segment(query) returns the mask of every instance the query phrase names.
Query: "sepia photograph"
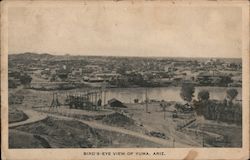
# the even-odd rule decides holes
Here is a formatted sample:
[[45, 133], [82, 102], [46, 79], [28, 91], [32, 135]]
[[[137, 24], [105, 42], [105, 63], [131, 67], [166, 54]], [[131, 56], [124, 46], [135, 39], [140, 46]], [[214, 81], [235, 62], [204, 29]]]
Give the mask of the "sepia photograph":
[[242, 68], [241, 57], [232, 58], [226, 57], [222, 58], [186, 57], [127, 57], [107, 56], [63, 55], [41, 54], [27, 52], [18, 54], [10, 54], [8, 59], [9, 117], [9, 148], [71, 148], [128, 147], [242, 147]]
[[[1, 74], [1, 81], [2, 112], [6, 124], [5, 145], [10, 152], [6, 152], [6, 157], [15, 157], [12, 151], [23, 152], [38, 151], [45, 148], [40, 154], [44, 154], [47, 149], [58, 149], [53, 151], [54, 157], [62, 148], [73, 152], [76, 149], [81, 149], [77, 155], [83, 159], [100, 157], [107, 153], [104, 158], [123, 158], [129, 154], [141, 157], [145, 159], [168, 158], [172, 156], [167, 149], [175, 149], [178, 156], [178, 149], [206, 149], [204, 153], [213, 153], [208, 149], [234, 149], [238, 158], [247, 159], [249, 150], [249, 51], [249, 3], [243, 1], [227, 3], [212, 2], [208, 3], [189, 3], [152, 1], [148, 2], [120, 1], [72, 1], [54, 2], [40, 1], [26, 2], [14, 1], [2, 4], [4, 16], [2, 18], [3, 28], [6, 32], [1, 36], [2, 44], [1, 67], [5, 69]], [[228, 158], [225, 154], [218, 155], [213, 156]], [[188, 152], [184, 151], [183, 158], [175, 159], [183, 159]], [[122, 149], [114, 153], [113, 149]], [[106, 153], [101, 149], [110, 150]], [[162, 152], [156, 152], [159, 148]]]

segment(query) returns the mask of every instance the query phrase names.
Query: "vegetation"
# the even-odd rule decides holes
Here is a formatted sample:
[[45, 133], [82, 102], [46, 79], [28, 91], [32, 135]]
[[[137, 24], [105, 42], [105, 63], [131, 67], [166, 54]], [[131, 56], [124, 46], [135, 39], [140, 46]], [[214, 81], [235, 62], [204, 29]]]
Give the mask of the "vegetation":
[[22, 85], [26, 86], [30, 84], [32, 80], [32, 77], [27, 74], [23, 74], [25, 75], [21, 75], [19, 78]]
[[231, 123], [241, 124], [242, 120], [242, 108], [240, 103], [232, 103], [232, 101], [237, 95], [237, 90], [233, 89], [229, 89], [227, 92], [227, 98], [229, 98], [230, 104], [229, 102], [228, 104], [226, 99], [223, 101], [209, 100], [209, 92], [207, 91], [202, 91], [198, 93], [198, 101], [194, 100], [193, 102], [197, 115], [203, 115], [205, 118], [206, 119], [219, 121]]
[[28, 119], [28, 117], [23, 111], [16, 109], [11, 109], [13, 108], [9, 109], [9, 118], [8, 116], [9, 123], [12, 123], [24, 121]]
[[234, 99], [235, 99], [238, 94], [238, 91], [235, 89], [228, 89], [227, 92], [227, 97], [231, 103], [233, 100]]
[[134, 120], [124, 115], [117, 112], [114, 113], [106, 116], [102, 121], [104, 124], [108, 124], [110, 125], [122, 127], [127, 126], [133, 125], [135, 124]]
[[22, 104], [24, 99], [24, 96], [20, 94], [17, 94], [9, 93], [8, 98], [8, 103], [11, 104]]
[[203, 90], [199, 92], [198, 95], [198, 100], [201, 101], [205, 101], [209, 100], [209, 98], [210, 96], [208, 91], [204, 90]]
[[17, 88], [18, 85], [17, 84], [14, 80], [10, 79], [8, 81], [8, 87], [11, 88]]
[[10, 76], [14, 79], [9, 79], [8, 83], [9, 82], [8, 86], [9, 84], [9, 88], [15, 88], [19, 85], [21, 84], [22, 85], [26, 87], [29, 86], [32, 80], [32, 77], [29, 75], [25, 73], [24, 75], [22, 72], [22, 74], [18, 72], [12, 72], [14, 73], [10, 73], [12, 74], [8, 76]]
[[182, 99], [186, 101], [191, 102], [193, 97], [195, 96], [193, 95], [195, 91], [195, 88], [193, 84], [185, 84], [185, 82], [182, 86], [180, 95]]
[[233, 81], [230, 76], [222, 76], [218, 84], [216, 85], [222, 86], [226, 86], [224, 87], [228, 86], [228, 84], [233, 82]]
[[166, 118], [166, 114], [165, 111], [166, 113], [166, 108], [170, 106], [172, 104], [166, 103], [162, 102], [164, 103], [160, 103], [160, 108], [161, 106], [163, 113], [164, 111], [164, 120]]

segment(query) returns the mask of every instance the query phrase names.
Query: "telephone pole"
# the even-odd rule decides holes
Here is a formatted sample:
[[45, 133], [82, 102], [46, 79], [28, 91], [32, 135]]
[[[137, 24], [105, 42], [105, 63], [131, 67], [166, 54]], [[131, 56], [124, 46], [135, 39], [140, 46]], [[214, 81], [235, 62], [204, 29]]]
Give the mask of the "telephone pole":
[[148, 113], [148, 100], [147, 89], [146, 87], [145, 97], [146, 109], [146, 113]]

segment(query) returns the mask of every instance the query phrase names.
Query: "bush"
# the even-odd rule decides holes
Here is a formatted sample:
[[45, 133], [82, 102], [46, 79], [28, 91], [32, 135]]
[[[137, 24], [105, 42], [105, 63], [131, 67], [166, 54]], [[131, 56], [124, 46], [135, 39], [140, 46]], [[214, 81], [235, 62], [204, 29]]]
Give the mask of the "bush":
[[207, 101], [208, 100], [210, 96], [208, 91], [204, 90], [203, 90], [199, 92], [198, 95], [198, 100], [201, 101]]
[[238, 91], [235, 89], [228, 89], [227, 92], [227, 98], [231, 101], [236, 98], [237, 94], [238, 96]]
[[219, 102], [214, 100], [210, 100], [206, 101], [195, 101], [194, 105], [195, 107], [196, 112], [198, 115], [202, 115], [206, 118], [204, 119], [213, 120], [224, 122], [240, 124], [241, 126], [242, 122], [242, 108], [241, 104], [237, 103], [236, 104], [230, 103], [228, 104], [223, 102]]

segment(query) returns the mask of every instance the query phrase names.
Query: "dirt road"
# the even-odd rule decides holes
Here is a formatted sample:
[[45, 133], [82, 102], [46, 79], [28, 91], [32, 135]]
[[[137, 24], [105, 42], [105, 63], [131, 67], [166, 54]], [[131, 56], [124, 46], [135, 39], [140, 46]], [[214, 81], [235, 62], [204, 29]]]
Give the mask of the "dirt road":
[[[170, 147], [172, 146], [172, 142], [170, 141], [158, 138], [145, 135], [136, 132], [121, 128], [117, 127], [114, 127], [106, 125], [99, 123], [93, 122], [77, 119], [71, 117], [67, 117], [59, 115], [52, 114], [48, 114], [48, 116], [49, 116], [61, 119], [68, 120], [75, 120], [88, 125], [96, 129], [100, 129], [109, 131], [116, 132], [120, 133], [125, 134], [136, 137], [159, 144], [166, 147]], [[184, 146], [181, 144], [176, 144], [174, 145], [180, 145]]]
[[24, 121], [13, 123], [9, 124], [10, 129], [12, 127], [14, 127], [19, 126], [32, 123], [43, 120], [43, 119], [47, 118], [47, 115], [46, 114], [37, 112], [31, 109], [26, 110], [24, 109], [21, 110], [28, 116], [28, 119]]
[[[9, 127], [14, 127], [27, 124], [36, 122], [44, 119], [49, 116], [60, 119], [69, 120], [75, 120], [88, 125], [93, 128], [105, 130], [120, 133], [125, 134], [139, 138], [156, 143], [161, 145], [164, 147], [171, 147], [173, 146], [173, 142], [171, 140], [167, 140], [149, 136], [139, 133], [125, 129], [117, 127], [114, 127], [106, 125], [100, 123], [83, 120], [78, 119], [70, 117], [48, 113], [43, 113], [30, 109], [28, 110], [23, 110], [23, 112], [30, 118], [25, 121], [9, 124]], [[189, 146], [184, 144], [180, 144], [175, 142], [175, 147], [189, 147]]]

